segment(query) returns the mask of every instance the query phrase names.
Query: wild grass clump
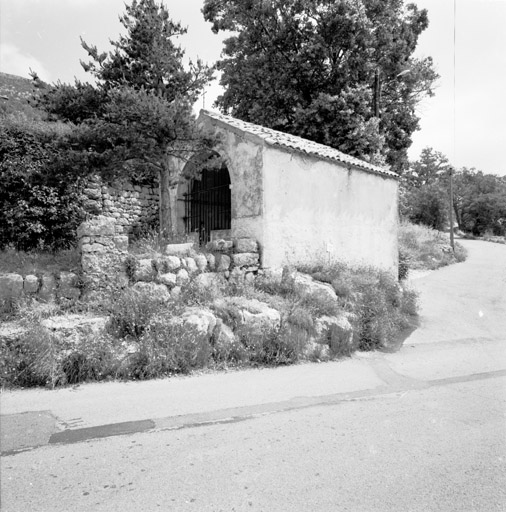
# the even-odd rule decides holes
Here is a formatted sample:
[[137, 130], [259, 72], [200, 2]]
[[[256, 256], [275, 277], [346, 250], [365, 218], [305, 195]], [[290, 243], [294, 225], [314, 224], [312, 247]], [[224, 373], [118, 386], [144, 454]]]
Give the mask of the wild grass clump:
[[331, 283], [338, 297], [338, 306], [347, 313], [354, 329], [354, 335], [356, 339], [356, 347], [360, 350], [374, 350], [388, 347], [395, 343], [403, 331], [414, 324], [417, 313], [417, 296], [415, 292], [404, 285], [399, 284], [395, 278], [390, 273], [369, 267], [350, 267], [340, 263], [335, 264], [310, 266], [301, 267], [314, 278], [323, 282]]
[[46, 273], [55, 273], [63, 271], [68, 271], [77, 272], [80, 268], [80, 256], [77, 248], [63, 249], [56, 252], [46, 251], [21, 251], [17, 250], [13, 247], [7, 247], [0, 251], [0, 273], [16, 273], [24, 276], [29, 275], [40, 275]]
[[117, 362], [113, 342], [104, 335], [91, 332], [82, 334], [78, 339], [70, 340], [64, 334], [50, 331], [37, 322], [18, 336], [11, 339], [1, 338], [1, 349], [3, 356], [0, 363], [0, 384], [2, 388], [42, 386], [52, 388], [59, 386], [93, 380], [102, 380], [115, 375], [115, 369]]
[[211, 353], [211, 347], [206, 336], [196, 330], [185, 327], [174, 317], [170, 315], [160, 315], [151, 319], [144, 332], [138, 341], [138, 349], [124, 360], [118, 373], [118, 377], [138, 379], [142, 380], [157, 377], [166, 376], [179, 373], [187, 373], [193, 369], [206, 367], [210, 361]]
[[[352, 268], [341, 263], [306, 266], [298, 269], [336, 291], [337, 300], [330, 298], [323, 288], [316, 286], [312, 295], [308, 295], [300, 285], [311, 280], [302, 276], [296, 281], [274, 275], [258, 277], [254, 284], [238, 280], [226, 281], [223, 277], [194, 279], [182, 287], [179, 294], [170, 294], [163, 285], [152, 283], [138, 283], [134, 286], [116, 290], [88, 305], [88, 309], [108, 316], [108, 323], [97, 333], [85, 328], [70, 336], [45, 328], [45, 320], [50, 317], [65, 315], [67, 311], [59, 304], [25, 300], [17, 303], [15, 316], [26, 331], [14, 339], [2, 341], [2, 350], [6, 355], [0, 367], [2, 386], [43, 386], [52, 387], [113, 378], [128, 379], [146, 379], [187, 373], [197, 369], [233, 366], [285, 365], [304, 360], [319, 361], [348, 356], [356, 349], [369, 350], [392, 347], [404, 329], [414, 324], [417, 305], [416, 294], [397, 282], [393, 275], [370, 268]], [[196, 320], [187, 320], [194, 312]], [[269, 312], [266, 305], [278, 313]]]
[[58, 363], [58, 355], [64, 346], [63, 340], [53, 335], [47, 330], [36, 324], [22, 335], [19, 339], [9, 340], [2, 339], [2, 356], [0, 366], [0, 377], [2, 387], [19, 386], [19, 387], [40, 386], [54, 387], [61, 382], [62, 375]]
[[[433, 270], [454, 263], [464, 261], [467, 256], [467, 252], [465, 248], [457, 242], [455, 244], [455, 253], [451, 250], [448, 234], [433, 229], [422, 225], [413, 224], [404, 220], [399, 227], [399, 247], [400, 261], [401, 265], [406, 265], [412, 269], [420, 269]], [[401, 267], [404, 274], [407, 275], [407, 270]]]
[[152, 317], [158, 314], [166, 302], [165, 298], [149, 289], [142, 289], [129, 288], [117, 291], [110, 296], [108, 313], [110, 318], [109, 325], [110, 331], [117, 337], [124, 338], [128, 336], [138, 338], [143, 334]]

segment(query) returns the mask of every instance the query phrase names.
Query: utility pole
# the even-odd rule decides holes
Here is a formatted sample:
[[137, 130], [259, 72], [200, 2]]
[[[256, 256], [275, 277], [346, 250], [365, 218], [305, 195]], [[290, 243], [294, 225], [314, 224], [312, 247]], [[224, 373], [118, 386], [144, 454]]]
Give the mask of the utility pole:
[[453, 219], [453, 174], [454, 170], [452, 166], [450, 169], [449, 192], [450, 198], [449, 213], [450, 233], [450, 244], [453, 252], [455, 252], [454, 242]]
[[377, 118], [381, 117], [380, 116], [380, 112], [381, 90], [380, 71], [379, 67], [376, 67], [375, 73], [374, 88], [374, 116]]

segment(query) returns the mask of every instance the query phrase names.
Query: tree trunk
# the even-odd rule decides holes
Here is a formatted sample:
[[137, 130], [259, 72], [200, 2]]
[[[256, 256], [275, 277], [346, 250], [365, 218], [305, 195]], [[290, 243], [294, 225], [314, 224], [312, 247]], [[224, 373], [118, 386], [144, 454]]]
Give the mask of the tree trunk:
[[163, 170], [160, 171], [159, 176], [159, 234], [162, 239], [167, 239], [173, 234], [171, 216], [171, 208], [169, 191], [170, 179], [170, 170], [164, 166]]

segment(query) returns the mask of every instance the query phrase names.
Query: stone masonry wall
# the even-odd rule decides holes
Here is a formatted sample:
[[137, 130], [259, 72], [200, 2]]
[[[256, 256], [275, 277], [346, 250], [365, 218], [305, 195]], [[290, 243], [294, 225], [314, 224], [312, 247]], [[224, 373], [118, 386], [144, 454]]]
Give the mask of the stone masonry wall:
[[156, 222], [158, 218], [159, 196], [157, 187], [143, 187], [126, 182], [109, 185], [103, 183], [99, 176], [95, 176], [90, 179], [83, 191], [86, 210], [95, 215], [101, 215], [113, 218], [116, 224], [117, 233], [128, 233], [136, 226]]
[[78, 229], [79, 246], [81, 251], [82, 279], [86, 290], [104, 290], [111, 287], [125, 287], [129, 283], [155, 283], [163, 286], [165, 291], [175, 294], [179, 293], [181, 286], [198, 277], [201, 283], [207, 279], [213, 279], [212, 275], [234, 282], [253, 281], [257, 274], [261, 272], [259, 248], [257, 242], [251, 239], [238, 239], [231, 241], [220, 240], [211, 242], [206, 246], [205, 252], [194, 252], [192, 243], [167, 245], [163, 254], [150, 257], [135, 257], [128, 254], [128, 235], [118, 235], [114, 219], [100, 215], [84, 223]]
[[30, 274], [25, 276], [15, 273], [8, 273], [0, 274], [0, 310], [5, 307], [9, 308], [12, 302], [22, 298], [23, 297], [28, 298], [32, 297], [42, 301], [78, 300], [81, 295], [81, 286], [78, 275], [73, 272], [63, 271], [55, 273], [45, 273], [41, 275], [34, 275]]
[[163, 253], [150, 258], [128, 256], [128, 235], [119, 233], [114, 217], [98, 216], [81, 224], [77, 232], [81, 261], [81, 274], [61, 271], [55, 274], [31, 275], [23, 276], [14, 273], [0, 274], [0, 305], [9, 303], [24, 296], [46, 301], [63, 299], [76, 300], [80, 298], [83, 288], [86, 292], [103, 291], [116, 287], [125, 287], [129, 284], [155, 283], [161, 286], [172, 295], [178, 294], [182, 286], [194, 280], [204, 287], [211, 285], [215, 279], [237, 283], [251, 282], [262, 272], [258, 243], [254, 239], [242, 238], [231, 240], [218, 240], [208, 243], [203, 252], [194, 252], [193, 243], [168, 245]]
[[81, 224], [77, 231], [81, 261], [83, 285], [87, 291], [109, 289], [111, 285], [118, 286], [126, 285], [127, 279], [125, 271], [125, 261], [128, 249], [128, 235], [117, 234], [117, 226], [113, 217], [98, 216]]

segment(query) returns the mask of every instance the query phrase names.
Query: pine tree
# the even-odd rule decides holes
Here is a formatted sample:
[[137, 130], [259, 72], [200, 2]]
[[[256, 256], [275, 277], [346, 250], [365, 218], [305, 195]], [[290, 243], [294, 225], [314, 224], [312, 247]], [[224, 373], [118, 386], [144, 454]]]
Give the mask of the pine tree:
[[50, 115], [76, 124], [73, 143], [80, 146], [88, 162], [92, 162], [100, 173], [110, 179], [127, 176], [158, 177], [161, 193], [160, 232], [168, 236], [172, 231], [168, 188], [179, 179], [180, 166], [174, 166], [175, 162], [188, 160], [191, 156], [210, 146], [210, 141], [199, 135], [192, 107], [205, 85], [212, 79], [213, 69], [206, 66], [199, 60], [195, 63], [190, 62], [187, 68], [183, 64], [184, 51], [176, 44], [176, 39], [187, 31], [181, 24], [173, 21], [164, 5], [151, 0], [134, 0], [120, 20], [127, 32], [116, 41], [111, 41], [113, 49], [108, 52], [99, 52], [97, 48], [82, 41], [82, 45], [91, 59], [89, 63], [81, 62], [85, 70], [94, 76], [97, 85], [86, 84], [76, 81], [74, 86], [59, 83], [44, 92], [38, 102]]

